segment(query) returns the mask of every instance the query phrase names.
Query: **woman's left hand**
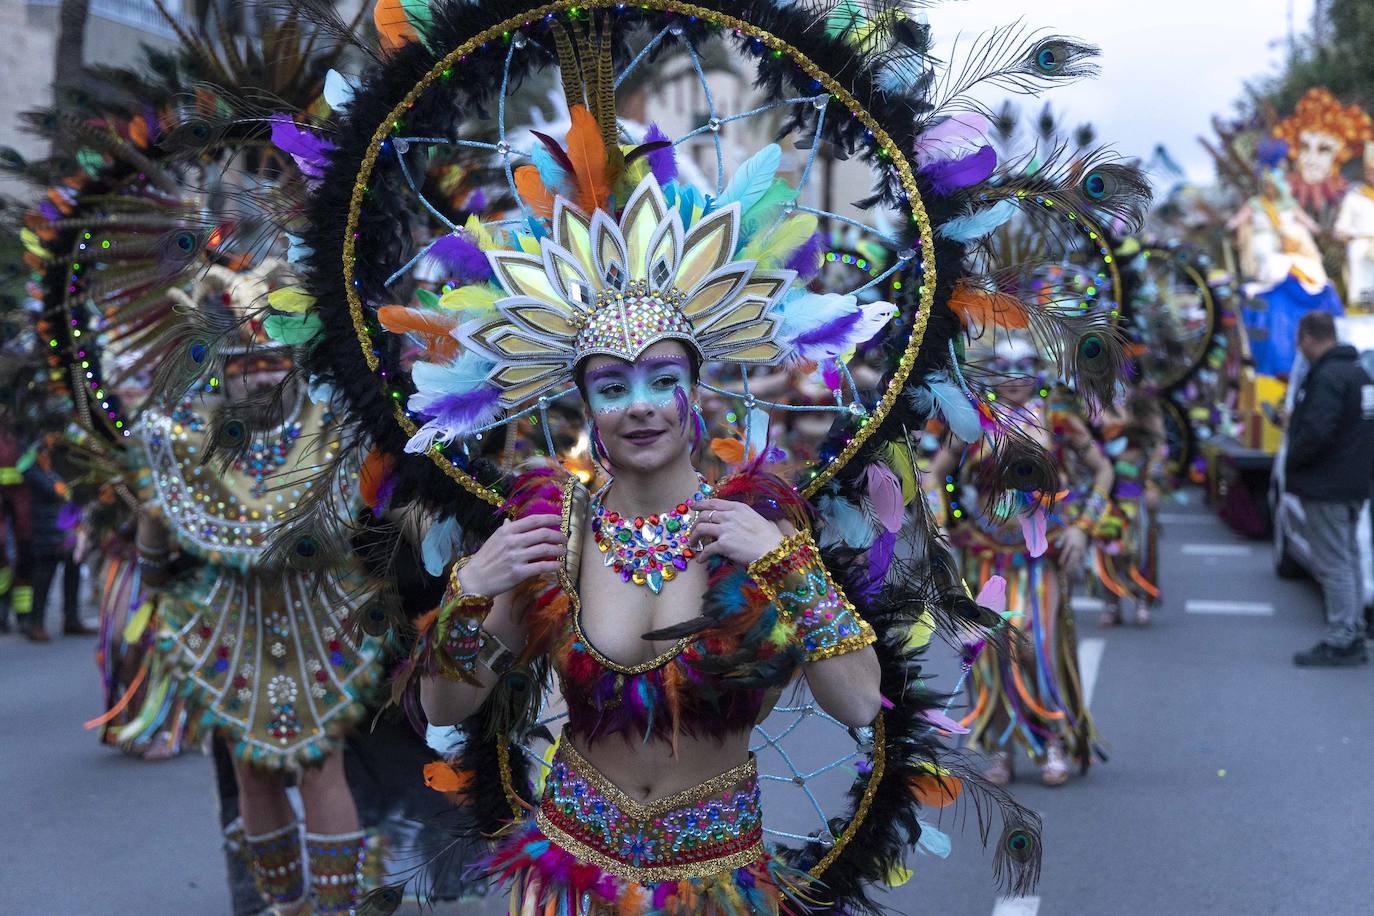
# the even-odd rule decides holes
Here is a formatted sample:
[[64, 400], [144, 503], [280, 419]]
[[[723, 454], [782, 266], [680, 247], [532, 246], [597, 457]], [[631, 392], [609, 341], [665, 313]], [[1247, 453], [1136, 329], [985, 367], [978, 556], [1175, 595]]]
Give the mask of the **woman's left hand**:
[[741, 566], [747, 566], [775, 549], [781, 544], [783, 535], [778, 526], [760, 515], [751, 507], [741, 502], [719, 499], [708, 499], [697, 503], [698, 513], [691, 540], [705, 545], [696, 552], [700, 562], [713, 555], [721, 556]]

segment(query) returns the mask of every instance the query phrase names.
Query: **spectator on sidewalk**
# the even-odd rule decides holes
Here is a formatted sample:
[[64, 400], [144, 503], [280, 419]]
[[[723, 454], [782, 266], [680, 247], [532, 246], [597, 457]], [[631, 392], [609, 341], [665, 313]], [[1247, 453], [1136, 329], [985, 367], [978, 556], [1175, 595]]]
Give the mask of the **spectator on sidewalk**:
[[23, 474], [31, 502], [32, 524], [31, 564], [33, 595], [31, 612], [19, 616], [20, 629], [30, 641], [45, 642], [50, 638], [44, 625], [48, 595], [58, 569], [62, 569], [63, 635], [91, 635], [96, 631], [81, 621], [79, 601], [80, 567], [74, 558], [75, 522], [79, 517], [79, 509], [70, 502], [68, 488], [56, 465], [56, 450], [60, 444], [60, 433], [49, 433], [39, 445], [34, 462]]
[[1297, 393], [1288, 432], [1286, 475], [1288, 489], [1300, 499], [1308, 524], [1315, 577], [1322, 588], [1327, 618], [1327, 632], [1312, 649], [1295, 654], [1294, 663], [1300, 666], [1357, 666], [1367, 660], [1359, 579], [1358, 521], [1370, 496], [1371, 469], [1374, 465], [1374, 383], [1361, 366], [1355, 347], [1337, 343], [1334, 321], [1327, 313], [1309, 312], [1299, 321], [1297, 345], [1310, 367]]

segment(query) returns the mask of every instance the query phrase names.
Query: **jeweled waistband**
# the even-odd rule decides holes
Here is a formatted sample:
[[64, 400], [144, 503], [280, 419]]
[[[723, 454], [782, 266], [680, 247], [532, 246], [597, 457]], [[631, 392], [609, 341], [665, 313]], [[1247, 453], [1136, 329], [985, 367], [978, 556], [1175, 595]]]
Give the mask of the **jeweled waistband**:
[[616, 876], [644, 884], [709, 876], [745, 865], [763, 856], [761, 797], [754, 758], [692, 788], [646, 803], [631, 798], [591, 765], [565, 739], [554, 758], [536, 820], [543, 834], [573, 855]]

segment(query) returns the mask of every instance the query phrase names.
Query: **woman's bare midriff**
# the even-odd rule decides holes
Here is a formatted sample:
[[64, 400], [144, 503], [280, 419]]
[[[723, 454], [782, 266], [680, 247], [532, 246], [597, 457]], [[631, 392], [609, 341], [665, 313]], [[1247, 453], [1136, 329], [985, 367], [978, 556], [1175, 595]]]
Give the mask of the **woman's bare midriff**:
[[628, 796], [646, 803], [696, 786], [745, 762], [748, 758], [748, 730], [725, 736], [724, 742], [707, 739], [679, 738], [676, 757], [670, 744], [661, 740], [645, 740], [615, 736], [588, 742], [583, 738], [571, 738], [565, 731], [564, 740], [570, 740], [586, 760]]

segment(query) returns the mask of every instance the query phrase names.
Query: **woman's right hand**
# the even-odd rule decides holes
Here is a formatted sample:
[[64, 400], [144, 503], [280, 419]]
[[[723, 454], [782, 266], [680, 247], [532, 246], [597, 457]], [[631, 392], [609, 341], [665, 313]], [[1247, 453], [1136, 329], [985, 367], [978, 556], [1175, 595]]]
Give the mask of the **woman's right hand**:
[[494, 598], [510, 591], [530, 577], [557, 572], [567, 551], [566, 537], [561, 533], [561, 518], [557, 514], [530, 515], [516, 520], [507, 519], [468, 560], [459, 572], [458, 577], [464, 593]]

